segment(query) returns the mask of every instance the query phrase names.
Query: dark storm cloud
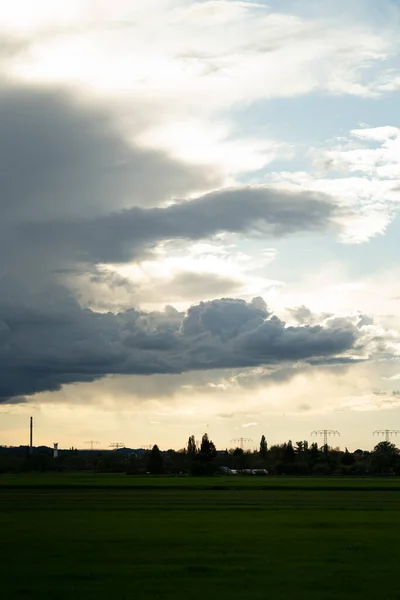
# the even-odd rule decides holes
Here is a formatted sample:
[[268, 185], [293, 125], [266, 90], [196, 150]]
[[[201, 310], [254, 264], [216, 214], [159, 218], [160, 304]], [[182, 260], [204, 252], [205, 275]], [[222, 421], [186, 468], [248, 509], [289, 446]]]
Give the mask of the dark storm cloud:
[[0, 396], [3, 401], [38, 392], [56, 390], [64, 384], [89, 381], [113, 374], [147, 374], [180, 373], [189, 371], [269, 365], [281, 366], [292, 361], [328, 360], [352, 349], [358, 338], [359, 330], [349, 324], [342, 327], [325, 328], [316, 326], [288, 327], [275, 316], [271, 316], [261, 298], [249, 303], [241, 300], [224, 299], [201, 303], [183, 314], [170, 307], [163, 313], [144, 313], [133, 309], [119, 314], [100, 314], [81, 307], [60, 289], [44, 295], [30, 296], [27, 292], [18, 295], [19, 301], [15, 304], [16, 290], [12, 290], [12, 282], [2, 282], [8, 289], [1, 295], [0, 310]]
[[195, 240], [210, 237], [222, 232], [255, 233], [276, 237], [302, 232], [323, 230], [333, 225], [339, 213], [337, 206], [324, 195], [310, 192], [289, 192], [267, 187], [257, 188], [246, 187], [238, 189], [231, 189], [210, 193], [192, 200], [180, 202], [165, 208], [145, 209], [138, 207], [89, 220], [56, 220], [49, 223], [31, 224], [20, 230], [20, 235], [34, 248], [43, 251], [50, 246], [59, 257], [67, 257], [71, 260], [92, 263], [111, 263], [128, 261], [139, 258], [152, 249], [157, 242], [174, 239]]
[[[82, 106], [61, 93], [46, 93], [30, 89], [12, 90], [0, 92], [0, 114], [1, 132], [0, 141], [1, 209], [2, 219], [11, 222], [50, 221], [56, 218], [81, 218], [103, 214], [134, 205], [154, 206], [173, 196], [178, 196], [216, 182], [216, 176], [208, 169], [200, 169], [172, 160], [162, 153], [139, 148], [125, 142], [121, 130], [107, 113], [97, 108]], [[136, 122], [128, 124], [134, 131], [146, 117], [138, 112]]]
[[[174, 160], [160, 152], [143, 149], [124, 141], [124, 134], [111, 116], [103, 110], [79, 103], [60, 91], [45, 92], [31, 88], [15, 88], [4, 85], [0, 95], [0, 257], [0, 275], [11, 273], [34, 282], [51, 280], [54, 273], [81, 270], [76, 263], [86, 251], [83, 244], [77, 242], [77, 248], [73, 247], [74, 240], [69, 238], [70, 227], [65, 221], [72, 220], [77, 224], [91, 221], [90, 233], [93, 238], [89, 244], [96, 245], [95, 238], [101, 245], [102, 227], [96, 232], [96, 217], [104, 216], [127, 207], [161, 205], [165, 200], [214, 185], [219, 181], [217, 173], [208, 167], [193, 167]], [[146, 115], [138, 110], [136, 121], [130, 121], [129, 127], [134, 131], [146, 121]], [[118, 231], [109, 230], [104, 237], [118, 237]], [[110, 228], [115, 227], [111, 218]]]
[[[67, 273], [71, 276], [83, 270], [95, 275], [98, 263], [122, 262], [142, 258], [153, 251], [158, 242], [169, 240], [194, 240], [211, 237], [221, 232], [236, 232], [276, 236], [324, 230], [335, 224], [340, 213], [336, 204], [326, 195], [308, 192], [289, 192], [267, 187], [245, 187], [220, 190], [161, 208], [167, 198], [184, 198], [194, 190], [215, 187], [218, 176], [209, 168], [187, 166], [162, 154], [127, 144], [113, 120], [101, 110], [93, 110], [73, 102], [61, 93], [12, 89], [0, 93], [0, 309], [0, 397], [3, 402], [17, 402], [37, 392], [56, 390], [67, 383], [90, 382], [108, 375], [143, 375], [185, 373], [195, 370], [225, 369], [269, 365], [281, 368], [294, 361], [323, 363], [340, 359], [358, 343], [360, 331], [343, 320], [330, 327], [311, 326], [289, 327], [269, 313], [261, 298], [250, 303], [232, 299], [216, 300], [192, 306], [185, 315], [170, 306], [163, 312], [145, 313], [135, 309], [119, 313], [98, 313], [81, 307], [64, 288], [46, 288], [56, 274]], [[181, 274], [176, 283], [182, 287], [193, 285], [202, 289], [204, 281]], [[128, 282], [118, 276], [111, 276], [110, 287], [126, 287]], [[213, 283], [230, 287], [227, 279]], [[146, 118], [138, 113], [138, 121]]]
[[[5, 88], [0, 94], [0, 212], [0, 254], [8, 259], [0, 264], [0, 275], [9, 272], [18, 272], [24, 277], [40, 279], [46, 274], [68, 269], [89, 269], [96, 263], [122, 262], [141, 258], [154, 249], [158, 242], [169, 240], [194, 240], [211, 237], [220, 232], [232, 232], [268, 235], [274, 237], [297, 233], [325, 230], [335, 224], [341, 209], [326, 194], [307, 192], [287, 192], [268, 187], [245, 187], [220, 190], [160, 208], [169, 199], [185, 198], [190, 191], [218, 186], [219, 178], [217, 171], [205, 166], [191, 166], [172, 159], [160, 152], [144, 149], [126, 142], [119, 124], [102, 109], [90, 107], [61, 92], [41, 91], [30, 88]], [[138, 131], [152, 116], [138, 110], [136, 122], [129, 122], [130, 131]]]

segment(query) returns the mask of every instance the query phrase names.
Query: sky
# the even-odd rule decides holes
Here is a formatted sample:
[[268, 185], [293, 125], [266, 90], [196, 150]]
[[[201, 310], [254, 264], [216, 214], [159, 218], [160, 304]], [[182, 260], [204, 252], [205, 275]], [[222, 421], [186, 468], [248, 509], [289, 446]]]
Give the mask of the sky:
[[269, 444], [312, 439], [311, 432], [327, 428], [341, 432], [331, 445], [370, 449], [377, 441], [374, 430], [400, 428], [400, 214], [400, 127], [398, 116], [400, 85], [400, 1], [394, 0], [255, 1], [215, 0], [71, 0], [65, 4], [48, 0], [0, 2], [0, 445], [27, 444], [30, 414], [35, 418], [35, 444], [83, 447], [91, 439], [104, 449], [116, 441], [133, 448], [157, 444], [163, 449], [184, 447], [191, 433], [198, 439], [206, 431], [220, 449], [233, 446], [244, 436], [247, 448], [256, 448], [263, 433]]

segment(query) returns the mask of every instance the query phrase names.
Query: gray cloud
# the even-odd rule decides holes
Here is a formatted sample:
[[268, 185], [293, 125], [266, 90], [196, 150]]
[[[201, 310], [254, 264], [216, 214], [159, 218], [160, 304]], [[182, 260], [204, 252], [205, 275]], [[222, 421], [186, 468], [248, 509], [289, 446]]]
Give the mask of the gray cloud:
[[[318, 193], [281, 191], [267, 186], [224, 189], [165, 206], [166, 199], [183, 198], [197, 190], [217, 187], [218, 174], [209, 169], [185, 165], [162, 154], [127, 144], [113, 120], [103, 111], [84, 108], [61, 93], [10, 89], [0, 94], [0, 121], [3, 127], [0, 142], [0, 250], [3, 260], [0, 265], [0, 399], [4, 402], [21, 402], [24, 397], [43, 391], [53, 391], [68, 383], [91, 382], [109, 375], [132, 375], [175, 374], [214, 369], [232, 369], [268, 365], [275, 371], [284, 370], [292, 363], [324, 364], [351, 360], [346, 355], [359, 341], [359, 330], [342, 319], [335, 326], [321, 327], [310, 320], [297, 327], [286, 327], [282, 321], [269, 313], [261, 298], [249, 302], [227, 298], [194, 305], [184, 314], [169, 306], [162, 312], [147, 313], [134, 309], [118, 313], [98, 313], [84, 308], [62, 287], [46, 287], [58, 274], [88, 271], [96, 279], [96, 264], [143, 259], [159, 242], [169, 240], [193, 240], [210, 237], [224, 231], [275, 237], [305, 232], [320, 231], [335, 225], [340, 210], [330, 197]], [[211, 280], [183, 272], [174, 281], [182, 293], [188, 288], [187, 298], [203, 292]], [[221, 276], [211, 281], [214, 294], [230, 293], [236, 284]], [[119, 276], [110, 275], [107, 284], [113, 288], [135, 286]], [[13, 277], [1, 276], [12, 272]]]
[[[124, 308], [128, 302], [132, 305], [132, 299], [139, 304], [156, 300], [160, 298], [168, 298], [168, 302], [196, 301], [212, 299], [221, 296], [230, 295], [242, 287], [243, 283], [239, 280], [215, 273], [182, 271], [168, 279], [155, 279], [139, 285], [130, 280], [115, 273], [104, 269], [98, 269], [79, 290], [77, 294], [82, 299], [82, 303], [94, 310], [110, 310], [111, 306], [119, 307], [118, 312]], [[119, 299], [124, 297], [125, 303]], [[116, 301], [112, 299], [117, 296]]]
[[[30, 88], [5, 88], [0, 94], [0, 121], [3, 127], [0, 142], [0, 209], [2, 217], [0, 225], [0, 253], [9, 258], [0, 265], [0, 274], [19, 272], [22, 277], [34, 280], [49, 278], [49, 273], [79, 270], [92, 270], [95, 264], [130, 261], [142, 258], [153, 251], [158, 242], [169, 240], [194, 240], [211, 237], [221, 232], [234, 232], [275, 237], [298, 233], [324, 230], [335, 225], [341, 210], [330, 197], [320, 193], [284, 191], [265, 186], [223, 189], [188, 200], [182, 200], [166, 207], [164, 201], [184, 197], [196, 190], [218, 187], [219, 174], [209, 167], [191, 166], [172, 159], [160, 152], [147, 150], [125, 142], [119, 125], [103, 109], [89, 107], [59, 91], [40, 91]], [[129, 123], [132, 130], [140, 130], [142, 120], [150, 119], [149, 115], [138, 112], [137, 123]]]
[[[86, 220], [91, 222], [92, 245], [104, 232], [101, 225], [96, 233], [96, 218], [133, 206], [153, 206], [162, 204], [167, 200], [217, 185], [220, 180], [217, 172], [208, 167], [193, 166], [176, 161], [161, 152], [147, 150], [126, 142], [121, 127], [105, 110], [76, 101], [61, 91], [44, 91], [31, 88], [15, 88], [4, 85], [0, 97], [0, 182], [1, 186], [0, 203], [1, 218], [0, 229], [0, 253], [8, 258], [0, 266], [0, 274], [19, 271], [23, 277], [35, 279], [57, 269], [74, 268], [74, 262], [87, 250], [80, 244], [75, 253], [70, 251], [70, 243], [67, 239], [71, 228], [62, 224], [69, 220], [79, 224]], [[136, 122], [129, 121], [129, 132], [139, 130], [150, 116], [138, 109]], [[55, 236], [60, 232], [65, 245], [56, 244], [50, 232], [54, 222]], [[105, 235], [112, 238], [118, 235], [112, 218], [109, 231]], [[44, 237], [41, 243], [35, 243], [33, 229], [40, 236], [42, 229]]]
[[390, 396], [395, 397], [400, 397], [400, 390], [392, 390], [390, 391], [386, 390], [382, 390], [376, 389], [378, 390], [373, 390], [373, 395], [380, 397], [386, 397]]
[[[173, 160], [160, 152], [146, 150], [125, 142], [119, 125], [102, 109], [85, 107], [60, 92], [46, 93], [29, 89], [10, 89], [0, 94], [0, 118], [2, 126], [2, 134], [0, 140], [0, 158], [2, 187], [1, 202], [2, 218], [10, 222], [36, 222], [49, 221], [59, 218], [91, 218], [135, 205], [152, 206], [160, 204], [166, 200], [215, 183], [217, 179], [210, 169], [194, 167]], [[129, 122], [131, 130], [137, 130], [143, 116], [138, 114], [136, 123]]]
[[289, 192], [267, 187], [245, 187], [238, 189], [228, 189], [210, 193], [192, 200], [180, 202], [165, 208], [145, 209], [138, 207], [89, 220], [58, 220], [48, 223], [30, 224], [19, 230], [20, 237], [29, 242], [30, 248], [46, 256], [46, 248], [52, 247], [53, 256], [66, 257], [73, 262], [102, 263], [124, 262], [139, 258], [152, 250], [157, 242], [173, 239], [186, 239], [195, 240], [213, 236], [222, 232], [235, 232], [259, 234], [277, 237], [301, 232], [322, 230], [333, 226], [339, 213], [338, 206], [325, 195], [311, 192]]
[[[242, 286], [242, 282], [226, 276], [213, 273], [198, 273], [187, 271], [183, 271], [175, 276], [168, 284], [169, 294], [171, 301], [182, 299], [199, 299], [207, 296], [212, 298], [216, 296], [228, 294]], [[161, 290], [165, 294], [168, 290]]]
[[81, 307], [60, 288], [42, 295], [16, 294], [12, 281], [3, 281], [0, 308], [0, 396], [5, 403], [10, 399], [43, 391], [55, 390], [68, 383], [91, 381], [112, 374], [157, 374], [264, 365], [280, 366], [291, 361], [308, 361], [318, 358], [321, 362], [351, 350], [357, 341], [359, 330], [349, 324], [342, 328], [325, 328], [317, 326], [288, 327], [275, 316], [271, 316], [260, 298], [250, 303], [229, 298], [202, 303], [191, 307], [185, 315], [170, 307], [163, 313], [145, 313], [134, 309], [117, 314], [100, 314]]
[[331, 313], [313, 314], [309, 308], [305, 306], [301, 306], [293, 308], [288, 308], [286, 309], [289, 315], [295, 320], [297, 324], [301, 325], [308, 324], [315, 324], [319, 322], [323, 319], [333, 316]]

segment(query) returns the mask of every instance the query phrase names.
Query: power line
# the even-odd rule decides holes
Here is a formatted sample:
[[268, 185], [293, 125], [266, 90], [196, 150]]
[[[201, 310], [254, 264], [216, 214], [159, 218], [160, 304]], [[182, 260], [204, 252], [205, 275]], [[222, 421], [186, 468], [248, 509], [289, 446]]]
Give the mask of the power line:
[[93, 451], [94, 447], [94, 445], [98, 445], [99, 443], [98, 441], [94, 440], [88, 440], [90, 441], [85, 441], [84, 444], [90, 445], [90, 450]]
[[388, 442], [390, 441], [390, 436], [396, 435], [400, 433], [400, 430], [395, 430], [384, 429], [380, 430], [376, 430], [373, 432], [373, 436], [374, 435], [380, 436], [379, 435], [385, 436], [385, 441]]
[[250, 438], [240, 437], [241, 438], [236, 438], [229, 440], [232, 442], [241, 444], [240, 445], [240, 447], [243, 451], [244, 447], [244, 443], [251, 442], [253, 442], [254, 441]]
[[320, 435], [324, 437], [324, 446], [327, 447], [328, 445], [328, 437], [331, 436], [340, 436], [340, 432], [336, 430], [322, 429], [318, 430], [311, 431], [311, 435], [315, 435], [316, 436]]

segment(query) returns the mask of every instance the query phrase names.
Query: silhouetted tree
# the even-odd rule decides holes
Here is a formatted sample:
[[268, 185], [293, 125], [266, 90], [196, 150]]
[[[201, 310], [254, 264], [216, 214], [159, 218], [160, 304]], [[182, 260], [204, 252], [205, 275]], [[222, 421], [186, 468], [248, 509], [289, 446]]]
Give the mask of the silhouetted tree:
[[341, 461], [344, 466], [349, 466], [355, 463], [355, 459], [353, 455], [353, 454], [348, 451], [347, 447], [346, 446], [345, 451], [342, 456], [342, 461]]
[[126, 473], [129, 475], [135, 475], [139, 473], [140, 471], [140, 463], [136, 454], [132, 454], [128, 457], [126, 469]]
[[192, 456], [197, 453], [197, 448], [195, 439], [194, 435], [191, 435], [188, 440], [187, 447], [187, 453]]
[[262, 435], [260, 442], [260, 446], [259, 453], [262, 458], [265, 459], [267, 455], [267, 449], [268, 451], [267, 442], [265, 436], [266, 435]]
[[396, 446], [392, 443], [385, 441], [383, 441], [375, 446], [372, 456], [372, 467], [379, 473], [386, 473], [391, 472], [399, 455], [399, 451]]
[[213, 459], [217, 456], [216, 448], [213, 442], [208, 438], [208, 434], [206, 432], [202, 437], [200, 449], [200, 452], [196, 453], [192, 462], [191, 469], [191, 473], [198, 475], [210, 475], [214, 473], [217, 467]]
[[242, 448], [238, 447], [234, 449], [233, 454], [234, 460], [233, 465], [234, 469], [237, 469], [242, 470], [244, 467], [244, 451]]
[[211, 459], [215, 457], [216, 453], [216, 448], [214, 444], [209, 438], [207, 433], [205, 433], [202, 437], [200, 452], [203, 459]]
[[162, 455], [157, 445], [154, 445], [151, 451], [147, 466], [148, 470], [152, 474], [162, 474], [164, 471], [164, 464]]
[[295, 458], [295, 452], [293, 447], [292, 440], [289, 440], [287, 444], [285, 445], [284, 454], [284, 462], [287, 463], [293, 463]]
[[314, 464], [319, 459], [320, 453], [318, 448], [318, 444], [315, 442], [310, 445], [310, 446], [308, 450], [308, 457], [311, 463]]

